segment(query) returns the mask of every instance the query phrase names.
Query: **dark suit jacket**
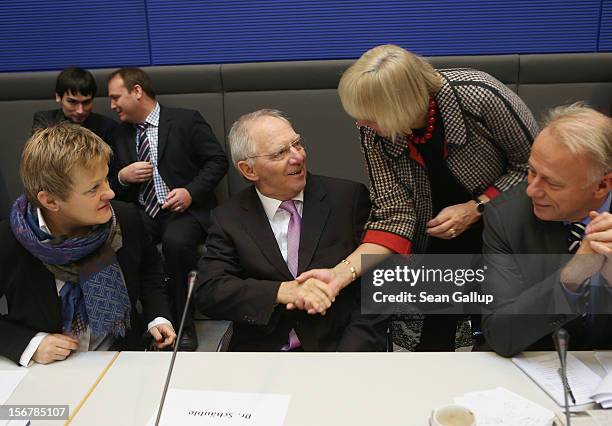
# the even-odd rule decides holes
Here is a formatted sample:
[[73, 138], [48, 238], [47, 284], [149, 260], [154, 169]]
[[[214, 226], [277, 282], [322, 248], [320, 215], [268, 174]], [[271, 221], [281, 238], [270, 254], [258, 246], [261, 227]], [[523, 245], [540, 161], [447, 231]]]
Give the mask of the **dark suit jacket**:
[[[61, 312], [61, 303], [57, 291], [54, 277], [41, 261], [30, 254], [15, 238], [10, 227], [9, 221], [3, 221], [0, 225], [0, 277], [0, 296], [6, 296], [9, 314], [0, 316], [0, 333], [3, 337], [3, 343], [0, 347], [0, 354], [18, 363], [24, 350], [37, 332], [60, 333], [62, 329]], [[113, 348], [120, 350], [133, 350], [141, 348], [143, 327], [156, 317], [163, 317], [172, 321], [170, 310], [162, 280], [163, 272], [160, 256], [150, 241], [142, 224], [137, 208], [131, 205], [119, 202], [111, 202], [122, 231], [123, 246], [116, 254], [123, 273], [131, 303], [131, 327], [124, 338], [117, 339]], [[143, 304], [143, 316], [137, 314], [136, 303], [139, 299]]]
[[[384, 350], [387, 318], [380, 316], [364, 316], [360, 314], [360, 285], [357, 281], [343, 290], [325, 316], [308, 314], [301, 311], [287, 311], [284, 305], [275, 304], [280, 282], [293, 280], [281, 253], [262, 205], [254, 187], [249, 187], [214, 210], [206, 244], [207, 251], [200, 263], [202, 286], [198, 289], [196, 306], [209, 317], [234, 321], [234, 330], [229, 350], [244, 351], [277, 351], [286, 343], [290, 329], [295, 329], [305, 351], [371, 351]], [[350, 181], [308, 174], [304, 195], [298, 273], [315, 268], [332, 267], [352, 252], [359, 244], [364, 224], [369, 212], [369, 196], [364, 186]]]
[[[106, 116], [92, 112], [87, 118], [82, 125], [86, 128], [92, 131], [101, 138], [108, 144], [112, 146], [112, 136], [114, 131], [117, 126], [117, 122]], [[33, 130], [50, 126], [63, 121], [71, 121], [65, 117], [61, 109], [56, 109], [54, 110], [36, 112], [33, 117]]]
[[[202, 225], [206, 229], [208, 225], [210, 210], [216, 206], [217, 202], [213, 191], [228, 169], [228, 159], [208, 124], [198, 111], [183, 109], [161, 107], [158, 134], [158, 168], [161, 176], [170, 189], [181, 187], [186, 188], [191, 194], [193, 202], [188, 210]], [[117, 129], [113, 138], [115, 150], [110, 176], [110, 183], [118, 198], [126, 201], [137, 202], [140, 185], [122, 186], [118, 181], [117, 174], [121, 168], [137, 161], [136, 142], [136, 130], [132, 124], [122, 122]]]
[[[526, 183], [507, 191], [486, 206], [484, 217], [483, 251], [487, 270], [483, 290], [494, 295], [494, 306], [486, 309], [483, 318], [483, 329], [487, 342], [499, 355], [510, 356], [525, 350], [555, 350], [551, 333], [564, 326], [570, 334], [570, 350], [612, 349], [612, 317], [605, 315], [594, 315], [587, 320], [576, 313], [576, 307], [560, 283], [560, 271], [571, 257], [568, 253], [567, 233], [563, 222], [543, 221], [534, 216], [531, 199], [525, 194]], [[598, 294], [604, 296], [597, 300], [597, 312], [605, 311], [605, 305], [609, 303], [607, 290], [602, 288]]]

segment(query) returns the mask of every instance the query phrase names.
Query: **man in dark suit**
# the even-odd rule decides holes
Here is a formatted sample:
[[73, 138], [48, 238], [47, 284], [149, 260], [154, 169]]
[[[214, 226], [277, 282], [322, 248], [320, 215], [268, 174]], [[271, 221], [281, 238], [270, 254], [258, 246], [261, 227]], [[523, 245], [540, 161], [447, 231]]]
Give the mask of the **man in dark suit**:
[[112, 135], [117, 123], [109, 117], [92, 112], [93, 106], [93, 100], [97, 91], [97, 86], [94, 77], [89, 71], [76, 67], [70, 67], [63, 70], [56, 79], [55, 98], [62, 108], [46, 111], [35, 112], [33, 119], [33, 130], [50, 126], [63, 121], [69, 121], [82, 126], [91, 130], [107, 143], [111, 143]]
[[[360, 285], [349, 286], [334, 299], [333, 291], [323, 282], [312, 279], [300, 284], [294, 278], [305, 270], [334, 265], [351, 253], [358, 244], [369, 212], [369, 197], [365, 186], [350, 181], [307, 174], [306, 153], [300, 135], [296, 134], [288, 120], [277, 110], [261, 110], [243, 116], [232, 126], [229, 137], [233, 163], [245, 179], [255, 184], [236, 195], [213, 211], [206, 252], [200, 263], [202, 285], [197, 292], [197, 307], [209, 317], [234, 321], [230, 351], [267, 351], [290, 350], [321, 351], [384, 351], [387, 317], [360, 315]], [[307, 305], [312, 307], [309, 311], [296, 309]]]
[[[115, 149], [114, 162], [110, 178], [112, 187], [118, 194], [118, 198], [136, 203], [140, 206], [144, 224], [154, 243], [161, 242], [167, 272], [170, 280], [176, 318], [180, 318], [186, 303], [188, 273], [197, 266], [197, 245], [204, 240], [209, 223], [210, 210], [217, 205], [214, 190], [227, 171], [228, 164], [227, 157], [208, 124], [197, 111], [164, 107], [157, 102], [150, 77], [139, 68], [124, 68], [111, 73], [108, 84], [111, 107], [118, 115], [121, 125], [117, 128], [113, 142]], [[182, 350], [196, 350], [197, 339], [193, 323], [193, 308], [188, 307], [184, 333], [178, 347]]]
[[550, 350], [554, 348], [551, 333], [564, 326], [571, 335], [570, 349], [587, 350], [599, 348], [612, 348], [612, 318], [609, 314], [612, 300], [612, 225], [610, 206], [612, 183], [612, 120], [608, 117], [584, 106], [572, 105], [553, 110], [546, 126], [534, 142], [529, 160], [528, 182], [506, 193], [485, 208], [484, 253], [487, 270], [484, 292], [494, 295], [494, 302], [482, 319], [486, 341], [499, 355], [510, 356], [524, 350]]
[[[44, 364], [65, 359], [73, 350], [143, 350], [143, 330], [147, 330], [155, 339], [159, 348], [172, 345], [176, 337], [170, 321], [171, 313], [164, 287], [161, 258], [148, 238], [137, 209], [130, 204], [111, 201], [114, 195], [107, 182], [110, 147], [89, 130], [72, 124], [61, 123], [35, 133], [26, 144], [21, 163], [21, 175], [25, 193], [13, 204], [10, 221], [0, 222], [0, 297], [5, 296], [8, 303], [8, 314], [0, 316], [0, 332], [3, 337], [0, 354], [24, 366], [33, 361]], [[139, 314], [135, 306], [140, 300], [144, 313]]]

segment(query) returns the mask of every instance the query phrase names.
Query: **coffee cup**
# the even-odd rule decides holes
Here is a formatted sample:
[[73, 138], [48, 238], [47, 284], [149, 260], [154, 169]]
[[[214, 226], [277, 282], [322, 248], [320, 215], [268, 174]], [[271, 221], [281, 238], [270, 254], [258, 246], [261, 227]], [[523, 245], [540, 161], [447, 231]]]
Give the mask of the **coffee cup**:
[[473, 412], [467, 408], [460, 405], [446, 405], [433, 410], [431, 415], [429, 424], [432, 426], [476, 426], [476, 418]]

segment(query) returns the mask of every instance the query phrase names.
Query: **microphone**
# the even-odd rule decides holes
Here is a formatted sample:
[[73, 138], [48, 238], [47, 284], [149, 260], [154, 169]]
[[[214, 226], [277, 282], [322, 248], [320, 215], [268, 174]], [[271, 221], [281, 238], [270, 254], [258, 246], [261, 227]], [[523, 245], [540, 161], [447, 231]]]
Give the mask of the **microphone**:
[[561, 369], [559, 369], [559, 373], [564, 390], [564, 402], [565, 408], [566, 426], [570, 426], [570, 415], [568, 398], [568, 394], [572, 397], [575, 405], [575, 400], [572, 393], [567, 379], [566, 364], [566, 359], [569, 342], [569, 334], [565, 329], [561, 328], [553, 332], [553, 340], [559, 357]]
[[188, 279], [188, 284], [187, 297], [176, 339], [170, 365], [168, 371], [164, 388], [161, 399], [155, 424], [155, 426], [159, 426], [163, 407], [168, 389], [178, 349], [178, 344], [181, 338], [188, 308], [189, 307], [195, 283], [198, 275], [197, 271], [193, 270], [189, 272]]
[[567, 351], [569, 344], [569, 334], [563, 327], [553, 333], [553, 338], [555, 345], [560, 361], [562, 368], [564, 368], [566, 363], [566, 359]]

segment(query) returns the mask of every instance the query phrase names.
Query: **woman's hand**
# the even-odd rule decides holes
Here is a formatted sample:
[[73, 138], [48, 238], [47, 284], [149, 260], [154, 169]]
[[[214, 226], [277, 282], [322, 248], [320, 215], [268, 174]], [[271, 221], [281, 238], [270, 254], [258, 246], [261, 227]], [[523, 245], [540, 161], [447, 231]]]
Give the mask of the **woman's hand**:
[[481, 216], [477, 210], [475, 201], [471, 200], [468, 202], [447, 207], [440, 211], [438, 215], [427, 223], [427, 235], [442, 239], [451, 239], [461, 234], [473, 224], [479, 220]]

